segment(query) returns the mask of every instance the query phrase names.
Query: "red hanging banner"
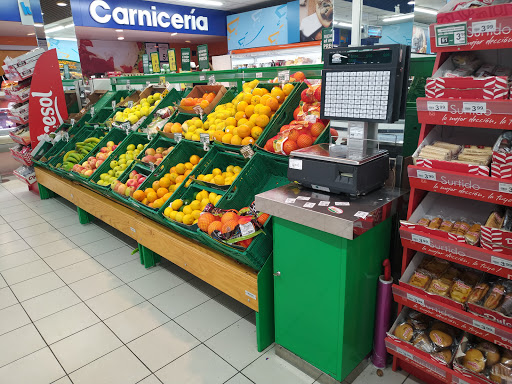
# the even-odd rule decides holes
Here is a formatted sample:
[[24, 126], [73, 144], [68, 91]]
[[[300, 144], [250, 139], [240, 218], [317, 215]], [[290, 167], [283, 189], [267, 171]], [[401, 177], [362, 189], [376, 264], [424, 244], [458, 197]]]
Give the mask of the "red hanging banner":
[[42, 54], [36, 63], [31, 83], [29, 102], [29, 118], [30, 136], [33, 149], [37, 145], [39, 141], [38, 137], [44, 134], [48, 134], [55, 131], [68, 117], [64, 93], [56, 50], [52, 49]]

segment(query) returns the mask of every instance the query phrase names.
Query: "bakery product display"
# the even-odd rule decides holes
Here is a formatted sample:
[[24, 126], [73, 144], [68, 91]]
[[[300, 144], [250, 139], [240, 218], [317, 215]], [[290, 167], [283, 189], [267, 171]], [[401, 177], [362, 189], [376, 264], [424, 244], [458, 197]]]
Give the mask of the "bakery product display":
[[471, 371], [478, 373], [482, 372], [485, 368], [486, 364], [485, 363], [485, 358], [483, 353], [479, 350], [475, 348], [467, 350], [465, 355], [462, 361], [465, 368]]

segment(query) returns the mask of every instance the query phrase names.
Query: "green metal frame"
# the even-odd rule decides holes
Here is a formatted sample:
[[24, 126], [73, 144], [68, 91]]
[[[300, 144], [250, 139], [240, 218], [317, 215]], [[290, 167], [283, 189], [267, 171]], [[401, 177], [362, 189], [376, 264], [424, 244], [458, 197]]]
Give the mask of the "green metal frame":
[[90, 214], [81, 208], [77, 206], [77, 209], [79, 221], [80, 224], [87, 224], [93, 221], [94, 220], [94, 216]]

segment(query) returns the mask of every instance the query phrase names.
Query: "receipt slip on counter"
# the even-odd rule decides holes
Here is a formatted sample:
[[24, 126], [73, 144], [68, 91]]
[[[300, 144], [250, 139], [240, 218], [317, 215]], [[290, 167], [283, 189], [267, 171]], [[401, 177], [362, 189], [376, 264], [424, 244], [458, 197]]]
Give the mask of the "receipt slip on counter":
[[35, 170], [42, 199], [49, 198], [55, 194], [59, 195], [77, 206], [80, 221], [83, 225], [93, 216], [137, 241], [141, 255], [141, 262], [147, 267], [154, 266], [161, 256], [165, 258], [247, 306], [256, 311], [256, 322], [258, 351], [262, 351], [274, 341], [274, 305], [272, 269], [272, 256], [268, 258], [260, 272], [238, 263], [229, 257], [219, 253], [199, 243], [189, 239], [157, 223], [126, 206], [110, 199], [75, 182], [69, 181], [36, 165]]

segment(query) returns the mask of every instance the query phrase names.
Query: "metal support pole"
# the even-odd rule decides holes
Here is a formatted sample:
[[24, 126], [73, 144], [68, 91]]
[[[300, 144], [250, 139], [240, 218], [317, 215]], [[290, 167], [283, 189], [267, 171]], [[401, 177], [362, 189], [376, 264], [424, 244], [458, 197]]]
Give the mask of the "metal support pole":
[[352, 0], [352, 23], [351, 42], [351, 46], [361, 46], [361, 22], [362, 16], [363, 0]]

